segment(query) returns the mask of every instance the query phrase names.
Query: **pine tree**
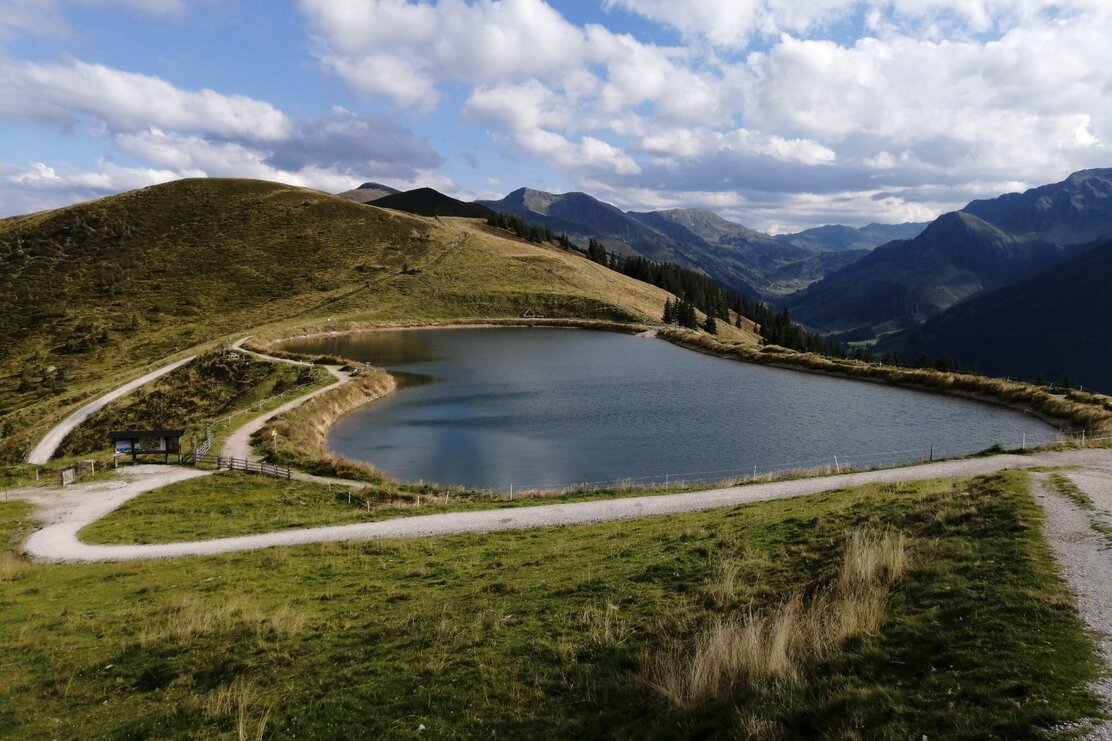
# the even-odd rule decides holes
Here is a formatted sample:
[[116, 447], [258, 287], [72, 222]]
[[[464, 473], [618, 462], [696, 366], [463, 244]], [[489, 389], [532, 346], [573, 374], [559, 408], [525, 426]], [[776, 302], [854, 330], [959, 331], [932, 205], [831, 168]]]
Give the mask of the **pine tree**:
[[676, 313], [675, 307], [670, 299], [668, 299], [665, 304], [662, 319], [665, 324], [671, 324], [675, 323], [676, 319], [675, 315]]
[[678, 323], [683, 326], [690, 329], [698, 329], [698, 322], [694, 306], [690, 301], [682, 300], [678, 312]]
[[605, 248], [598, 242], [590, 238], [588, 246], [588, 257], [594, 262], [605, 265], [607, 264], [608, 258]]
[[714, 315], [707, 313], [706, 318], [703, 328], [706, 332], [712, 334], [716, 334], [717, 330], [716, 321]]

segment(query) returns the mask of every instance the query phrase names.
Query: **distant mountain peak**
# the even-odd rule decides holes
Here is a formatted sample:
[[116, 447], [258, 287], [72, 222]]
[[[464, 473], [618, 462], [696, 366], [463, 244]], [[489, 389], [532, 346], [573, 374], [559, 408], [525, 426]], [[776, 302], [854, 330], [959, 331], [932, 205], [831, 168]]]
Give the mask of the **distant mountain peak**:
[[366, 204], [386, 196], [398, 194], [400, 191], [394, 188], [375, 182], [366, 182], [356, 188], [337, 195], [341, 197], [357, 202]]
[[371, 189], [375, 190], [390, 191], [395, 193], [400, 191], [390, 187], [376, 182], [370, 181], [362, 184], [355, 190], [366, 190]]

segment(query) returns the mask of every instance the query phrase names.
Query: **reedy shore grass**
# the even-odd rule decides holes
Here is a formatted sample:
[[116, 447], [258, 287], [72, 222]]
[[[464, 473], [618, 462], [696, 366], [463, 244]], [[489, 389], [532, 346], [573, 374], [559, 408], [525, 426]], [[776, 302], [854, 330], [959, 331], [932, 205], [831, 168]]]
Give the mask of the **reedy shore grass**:
[[660, 332], [660, 336], [678, 345], [710, 354], [759, 364], [882, 383], [907, 388], [966, 397], [998, 404], [1035, 414], [1065, 431], [1079, 434], [1084, 430], [1088, 437], [1112, 435], [1112, 398], [1103, 395], [1071, 390], [1055, 393], [1052, 389], [1034, 384], [966, 373], [943, 372], [930, 369], [908, 368], [797, 352], [774, 346], [755, 347], [747, 344], [729, 344], [707, 334], [668, 329]]
[[257, 451], [265, 453], [267, 462], [290, 466], [315, 474], [380, 483], [387, 480], [368, 464], [339, 457], [332, 454], [327, 445], [327, 433], [332, 424], [343, 415], [392, 392], [397, 387], [394, 378], [384, 371], [358, 365], [359, 375], [350, 381], [327, 391], [268, 422], [254, 437]]
[[[0, 627], [0, 735], [23, 737], [233, 737], [262, 727], [270, 738], [409, 736], [423, 724], [432, 736], [728, 738], [755, 732], [766, 737], [1067, 737], [1047, 729], [1098, 712], [1099, 704], [1084, 687], [1099, 671], [1091, 646], [1040, 532], [1041, 516], [1020, 473], [977, 479], [885, 485], [708, 512], [614, 523], [410, 541], [323, 544], [205, 558], [85, 566], [21, 564], [4, 585]], [[774, 613], [797, 593], [805, 606], [845, 576], [847, 543], [853, 532], [903, 534], [912, 567], [891, 581], [879, 630], [861, 631], [797, 665], [795, 679], [732, 683], [693, 710], [679, 709], [640, 681], [642, 656], [668, 645], [694, 646], [715, 624]], [[26, 534], [26, 505], [0, 502], [0, 543], [14, 544]]]

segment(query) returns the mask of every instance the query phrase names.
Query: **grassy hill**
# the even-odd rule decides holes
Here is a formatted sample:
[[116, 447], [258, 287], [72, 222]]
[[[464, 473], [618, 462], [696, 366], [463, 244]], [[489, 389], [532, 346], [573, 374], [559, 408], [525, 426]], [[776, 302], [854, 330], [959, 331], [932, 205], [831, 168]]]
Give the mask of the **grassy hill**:
[[435, 220], [379, 209], [310, 190], [249, 180], [184, 180], [61, 209], [0, 221], [0, 460], [18, 460], [37, 437], [66, 411], [147, 368], [236, 334], [331, 320], [394, 322], [402, 320], [518, 317], [528, 310], [551, 317], [629, 321], [657, 319], [668, 295], [569, 253], [508, 238], [476, 222], [459, 219]]

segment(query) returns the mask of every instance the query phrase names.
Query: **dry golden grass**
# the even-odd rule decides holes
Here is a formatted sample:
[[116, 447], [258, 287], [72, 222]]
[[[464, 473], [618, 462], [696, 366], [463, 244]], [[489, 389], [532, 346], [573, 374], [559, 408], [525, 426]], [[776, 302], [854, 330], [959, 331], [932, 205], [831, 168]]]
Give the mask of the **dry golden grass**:
[[793, 593], [779, 607], [717, 622], [697, 637], [693, 646], [676, 643], [662, 651], [644, 657], [640, 679], [677, 709], [690, 709], [722, 696], [740, 681], [755, 687], [797, 681], [803, 668], [834, 653], [850, 637], [876, 635], [883, 622], [890, 584], [899, 579], [909, 566], [908, 543], [904, 536], [892, 532], [876, 533], [856, 531], [847, 539], [839, 578], [806, 600], [802, 592]]
[[206, 719], [216, 725], [234, 729], [236, 738], [240, 741], [258, 741], [265, 737], [273, 705], [265, 701], [263, 694], [253, 682], [247, 679], [240, 677], [227, 684], [222, 685], [204, 695], [194, 697], [192, 703]]
[[712, 581], [705, 586], [704, 593], [711, 604], [719, 608], [725, 608], [732, 604], [737, 594], [739, 586], [738, 579], [741, 569], [741, 564], [732, 559], [726, 559], [718, 562], [715, 566], [715, 576]]
[[587, 642], [592, 645], [599, 646], [610, 646], [623, 643], [632, 636], [633, 631], [620, 617], [620, 606], [608, 601], [604, 605], [597, 607], [590, 607], [583, 611], [581, 618]]
[[140, 626], [136, 633], [137, 642], [144, 647], [168, 640], [186, 644], [196, 638], [244, 629], [255, 634], [257, 640], [261, 641], [270, 637], [295, 635], [301, 632], [308, 621], [307, 613], [287, 605], [274, 609], [252, 601], [244, 596], [233, 597], [219, 602], [213, 602], [194, 596], [182, 596], [161, 610], [154, 611]]
[[14, 581], [27, 570], [27, 563], [9, 553], [0, 553], [0, 583], [6, 583]]

